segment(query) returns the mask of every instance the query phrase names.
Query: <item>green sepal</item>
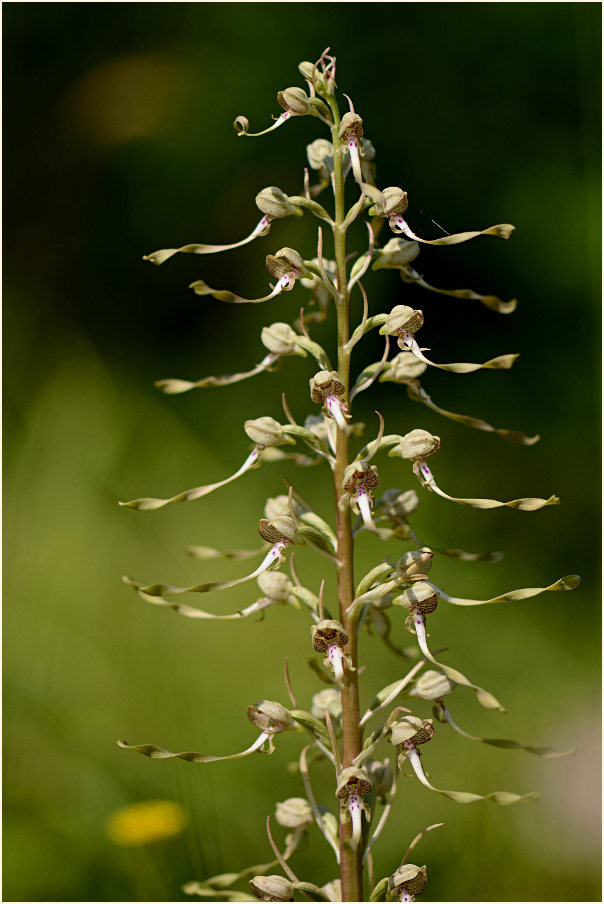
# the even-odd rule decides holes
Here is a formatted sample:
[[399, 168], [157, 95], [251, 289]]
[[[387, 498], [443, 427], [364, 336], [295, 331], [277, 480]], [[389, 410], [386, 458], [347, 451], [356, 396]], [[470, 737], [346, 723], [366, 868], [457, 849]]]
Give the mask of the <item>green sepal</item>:
[[316, 739], [329, 749], [331, 745], [329, 735], [325, 726], [318, 720], [308, 712], [295, 709], [290, 711], [291, 717], [310, 733]]
[[296, 343], [304, 350], [308, 351], [315, 359], [322, 369], [331, 371], [333, 368], [329, 358], [324, 349], [317, 343], [303, 334], [298, 334], [296, 337]]
[[294, 889], [304, 894], [313, 901], [330, 901], [330, 899], [322, 889], [312, 883], [302, 881], [293, 883]]
[[337, 550], [337, 538], [329, 525], [319, 516], [313, 512], [306, 512], [299, 518], [299, 529], [301, 534], [309, 541], [331, 555], [335, 554]]
[[370, 902], [385, 901], [388, 888], [388, 877], [384, 877], [377, 883], [373, 889], [369, 898]]
[[319, 450], [324, 452], [328, 452], [328, 450], [315, 433], [302, 426], [295, 424], [287, 424], [283, 426], [283, 432], [287, 435], [301, 439], [314, 450]]
[[333, 225], [333, 220], [327, 211], [317, 202], [302, 196], [290, 196], [288, 199], [290, 203], [307, 209], [318, 218], [323, 220]]
[[393, 566], [387, 563], [380, 563], [368, 572], [362, 579], [355, 591], [355, 598], [362, 596], [371, 588], [373, 584], [377, 582], [379, 583], [381, 578], [384, 578], [393, 572]]

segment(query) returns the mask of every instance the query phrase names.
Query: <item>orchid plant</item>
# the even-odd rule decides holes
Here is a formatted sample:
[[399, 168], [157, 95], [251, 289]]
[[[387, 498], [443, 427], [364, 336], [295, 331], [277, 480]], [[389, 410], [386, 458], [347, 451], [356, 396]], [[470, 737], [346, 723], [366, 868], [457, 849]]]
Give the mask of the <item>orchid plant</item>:
[[[356, 396], [382, 381], [402, 384], [410, 398], [448, 419], [519, 444], [533, 445], [540, 437], [494, 427], [482, 419], [439, 408], [419, 381], [432, 367], [459, 375], [484, 369], [509, 370], [517, 356], [507, 353], [482, 363], [436, 363], [417, 342], [425, 314], [401, 303], [388, 312], [371, 313], [364, 280], [370, 268], [398, 270], [403, 281], [454, 298], [482, 304], [496, 314], [508, 315], [517, 303], [468, 290], [433, 287], [415, 267], [421, 244], [453, 245], [485, 235], [508, 239], [515, 227], [507, 224], [425, 240], [407, 223], [408, 195], [401, 187], [377, 187], [374, 148], [364, 135], [363, 120], [345, 94], [348, 110], [342, 115], [336, 96], [336, 62], [327, 49], [315, 64], [304, 62], [298, 67], [308, 87], [290, 87], [276, 95], [283, 112], [268, 129], [253, 134], [245, 117], [239, 115], [233, 125], [241, 138], [262, 136], [301, 116], [312, 116], [328, 131], [308, 145], [302, 193], [293, 195], [271, 185], [255, 197], [262, 217], [248, 236], [230, 245], [193, 244], [158, 251], [144, 258], [159, 266], [178, 252], [201, 255], [226, 252], [265, 237], [287, 217], [309, 215], [319, 220], [315, 257], [286, 246], [266, 256], [266, 266], [274, 282], [263, 297], [249, 299], [197, 280], [190, 286], [197, 295], [235, 304], [265, 303], [288, 291], [307, 292], [296, 323], [274, 322], [261, 329], [264, 357], [247, 372], [196, 380], [164, 379], [157, 384], [164, 393], [175, 394], [203, 387], [229, 385], [275, 369], [288, 357], [314, 358], [317, 370], [310, 380], [310, 399], [315, 407], [302, 425], [294, 419], [283, 396], [284, 424], [268, 416], [246, 421], [243, 427], [253, 447], [237, 471], [226, 478], [165, 498], [140, 498], [120, 504], [134, 510], [152, 510], [176, 502], [197, 500], [269, 462], [328, 467], [333, 474], [334, 511], [321, 514], [290, 485], [289, 494], [269, 498], [258, 529], [263, 545], [249, 550], [218, 550], [208, 547], [189, 547], [195, 558], [262, 559], [248, 575], [233, 580], [182, 586], [125, 579], [143, 600], [194, 619], [240, 620], [289, 604], [310, 626], [310, 638], [302, 631], [299, 644], [309, 643], [319, 658], [315, 665], [327, 687], [317, 692], [304, 710], [299, 706], [285, 670], [288, 703], [264, 700], [248, 705], [247, 717], [260, 733], [242, 752], [219, 755], [191, 752], [173, 753], [156, 745], [119, 745], [156, 759], [180, 758], [199, 765], [274, 751], [280, 733], [293, 730], [307, 736], [298, 763], [301, 796], [277, 802], [275, 819], [288, 833], [280, 846], [266, 820], [273, 861], [183, 886], [186, 893], [219, 900], [287, 901], [301, 898], [328, 901], [413, 901], [426, 889], [427, 869], [408, 860], [429, 825], [412, 840], [388, 876], [374, 875], [372, 852], [392, 811], [399, 775], [409, 766], [424, 787], [461, 804], [486, 800], [503, 806], [535, 798], [534, 793], [447, 791], [433, 785], [422, 765], [424, 749], [446, 724], [467, 739], [547, 757], [563, 755], [551, 748], [471, 735], [455, 722], [447, 701], [459, 687], [470, 688], [483, 708], [505, 711], [497, 698], [430, 650], [426, 623], [440, 604], [472, 606], [526, 599], [544, 592], [571, 590], [580, 580], [573, 574], [546, 586], [512, 590], [481, 601], [448, 595], [428, 577], [436, 555], [467, 561], [496, 561], [499, 554], [430, 548], [418, 538], [411, 524], [423, 489], [451, 502], [481, 510], [503, 506], [531, 512], [560, 502], [557, 497], [504, 500], [454, 497], [440, 487], [430, 463], [441, 447], [440, 438], [419, 427], [400, 435], [386, 433], [382, 415], [374, 438], [354, 452], [365, 425], [353, 420], [352, 407]], [[362, 626], [383, 641], [408, 664], [362, 713], [359, 698], [359, 632]], [[297, 876], [289, 862], [314, 825], [334, 855], [334, 879], [323, 886]], [[216, 614], [179, 601], [186, 595], [212, 592], [257, 580], [260, 594], [255, 602], [229, 614]], [[327, 600], [323, 582], [316, 588], [301, 586], [292, 562], [294, 548], [321, 555], [325, 568], [335, 570], [338, 596]], [[419, 489], [381, 489], [377, 462], [382, 452], [410, 464]], [[355, 584], [353, 564], [354, 543], [366, 531], [387, 544], [381, 561]], [[351, 376], [351, 355], [357, 344], [373, 329], [385, 338], [382, 359]], [[309, 333], [310, 325], [334, 317], [338, 346], [335, 363]], [[365, 218], [368, 247], [352, 255], [347, 245], [347, 228]], [[320, 759], [333, 766], [332, 786], [317, 792], [311, 784], [311, 769]], [[396, 647], [390, 639], [392, 621], [403, 618], [414, 642], [407, 650]], [[352, 328], [350, 304], [355, 295], [362, 304], [362, 320]], [[333, 259], [324, 256], [323, 229], [333, 233]], [[330, 187], [334, 195], [331, 212], [315, 199]], [[422, 718], [415, 708], [427, 702], [433, 709], [433, 719]], [[350, 209], [345, 208], [346, 180], [356, 196]], [[390, 230], [390, 239], [379, 242], [384, 227]]]

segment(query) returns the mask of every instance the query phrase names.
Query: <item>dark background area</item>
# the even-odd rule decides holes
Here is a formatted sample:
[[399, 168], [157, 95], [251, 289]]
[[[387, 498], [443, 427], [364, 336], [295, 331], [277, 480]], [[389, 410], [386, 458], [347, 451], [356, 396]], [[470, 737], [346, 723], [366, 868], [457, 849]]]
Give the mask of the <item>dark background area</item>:
[[[269, 184], [300, 194], [307, 143], [325, 134], [319, 121], [303, 117], [260, 139], [236, 139], [231, 122], [242, 113], [258, 131], [279, 113], [276, 91], [303, 83], [296, 66], [330, 46], [337, 57], [337, 86], [352, 97], [376, 151], [377, 183], [407, 189], [422, 235], [439, 235], [431, 219], [453, 232], [512, 221], [518, 229], [507, 243], [485, 237], [454, 248], [423, 248], [418, 263], [430, 283], [520, 299], [512, 317], [402, 285], [397, 275], [382, 270], [365, 279], [372, 313], [405, 303], [425, 311], [421, 341], [439, 361], [476, 361], [516, 350], [521, 356], [510, 373], [426, 374], [422, 383], [439, 406], [542, 437], [529, 449], [460, 426], [407, 401], [404, 389], [386, 383], [359, 396], [357, 415], [373, 436], [376, 407], [385, 415], [388, 433], [422, 427], [440, 435], [443, 445], [433, 469], [450, 495], [510, 498], [559, 494], [563, 505], [534, 513], [473, 511], [423, 493], [414, 526], [429, 545], [505, 551], [504, 562], [491, 566], [438, 560], [431, 575], [451, 595], [489, 597], [517, 587], [544, 586], [575, 571], [585, 579], [575, 592], [472, 610], [440, 607], [430, 626], [433, 647], [448, 646], [450, 661], [504, 701], [507, 716], [482, 711], [460, 688], [453, 701], [455, 718], [471, 733], [580, 749], [575, 757], [549, 761], [471, 743], [441, 728], [423, 759], [437, 787], [541, 792], [540, 802], [501, 809], [486, 803], [462, 807], [403, 780], [390, 825], [375, 850], [377, 877], [393, 872], [412, 837], [432, 821], [446, 824], [421, 842], [416, 861], [429, 865], [428, 900], [600, 900], [600, 315], [601, 7], [594, 3], [4, 3], [4, 525], [4, 901], [184, 900], [181, 883], [271, 859], [263, 822], [278, 800], [303, 793], [299, 779], [286, 768], [299, 749], [297, 737], [285, 736], [275, 755], [202, 767], [150, 761], [116, 748], [115, 739], [223, 754], [244, 748], [254, 739], [244, 706], [263, 697], [286, 702], [281, 663], [288, 654], [294, 687], [305, 707], [319, 686], [305, 663], [311, 653], [303, 614], [277, 610], [261, 623], [194, 623], [146, 605], [119, 581], [122, 574], [180, 584], [245, 574], [245, 564], [192, 562], [182, 551], [190, 544], [253, 548], [265, 498], [281, 492], [286, 475], [329, 517], [329, 475], [269, 465], [202, 501], [146, 514], [119, 510], [116, 500], [167, 495], [232, 474], [248, 452], [242, 421], [268, 414], [281, 419], [281, 391], [301, 422], [310, 410], [308, 361], [288, 360], [280, 372], [235, 386], [166, 398], [151, 385], [161, 377], [195, 378], [251, 368], [265, 353], [258, 336], [265, 323], [294, 320], [306, 294], [301, 287], [267, 305], [237, 307], [195, 297], [186, 286], [197, 277], [252, 298], [268, 290], [264, 255], [288, 244], [310, 259], [317, 251], [313, 217], [276, 222], [267, 238], [213, 258], [178, 257], [155, 269], [141, 254], [187, 242], [237, 242], [258, 222], [254, 194]], [[191, 820], [184, 834], [152, 847], [119, 850], [106, 835], [105, 820], [120, 807], [158, 797], [184, 805]], [[397, 657], [363, 636], [367, 698], [404, 673]], [[326, 883], [336, 872], [317, 832], [294, 866], [302, 878]], [[407, 547], [384, 548], [367, 536], [359, 544], [358, 574]], [[414, 487], [410, 468], [385, 456], [379, 463], [382, 486]], [[257, 598], [252, 584], [206, 601], [216, 611], [233, 611]], [[324, 563], [298, 555], [301, 579], [316, 591]], [[377, 336], [354, 352], [358, 368], [382, 354]], [[362, 248], [367, 238], [359, 226], [350, 231], [350, 247]], [[331, 321], [315, 332], [332, 352]]]

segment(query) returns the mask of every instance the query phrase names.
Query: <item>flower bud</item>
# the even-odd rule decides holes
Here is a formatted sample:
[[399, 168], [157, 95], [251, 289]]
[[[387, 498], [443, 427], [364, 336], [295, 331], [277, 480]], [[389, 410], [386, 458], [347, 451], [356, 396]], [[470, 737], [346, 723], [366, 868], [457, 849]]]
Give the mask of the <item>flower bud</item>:
[[255, 201], [260, 211], [271, 218], [282, 218], [291, 215], [303, 216], [303, 210], [290, 202], [287, 195], [279, 188], [275, 186], [271, 186], [261, 190], [257, 195]]
[[427, 720], [423, 720], [417, 717], [409, 715], [396, 722], [392, 725], [390, 738], [391, 742], [395, 747], [408, 742], [414, 746], [426, 743], [432, 739], [434, 731], [431, 719]]
[[402, 332], [414, 333], [423, 326], [424, 320], [422, 311], [413, 309], [405, 305], [397, 305], [391, 311], [384, 325], [380, 328], [379, 333], [382, 335], [396, 335]]
[[421, 894], [427, 886], [427, 873], [425, 865], [420, 868], [413, 864], [405, 864], [398, 869], [388, 880], [388, 889], [390, 895], [400, 897], [406, 893], [414, 897]]
[[428, 457], [438, 452], [440, 445], [440, 438], [431, 434], [423, 429], [415, 429], [402, 437], [401, 441], [397, 446], [393, 448], [389, 454], [399, 456], [407, 460], [415, 460], [421, 457]]
[[286, 443], [291, 443], [292, 441], [283, 431], [282, 427], [273, 417], [265, 416], [257, 419], [245, 421], [244, 426], [245, 432], [252, 441], [258, 445], [266, 447], [276, 446]]
[[290, 881], [280, 876], [273, 875], [268, 877], [258, 876], [249, 881], [249, 886], [254, 895], [262, 901], [275, 902], [293, 901], [294, 886]]
[[267, 571], [260, 574], [256, 580], [265, 596], [273, 600], [284, 601], [290, 596], [293, 585], [286, 575], [280, 572]]
[[307, 94], [301, 87], [292, 87], [278, 92], [277, 98], [278, 102], [283, 109], [297, 115], [303, 115], [309, 113], [311, 108]]
[[395, 269], [405, 269], [419, 254], [420, 248], [417, 242], [394, 237], [378, 252], [378, 256], [373, 266], [375, 270], [384, 268]]
[[286, 247], [277, 251], [275, 255], [267, 255], [265, 260], [266, 266], [270, 273], [276, 278], [280, 278], [291, 273], [296, 278], [306, 275], [307, 271], [303, 260], [299, 253], [293, 249]]
[[268, 731], [272, 733], [277, 733], [295, 728], [294, 727], [294, 722], [288, 710], [277, 702], [263, 700], [247, 707], [247, 715], [249, 720], [257, 727], [264, 731]]
[[263, 328], [261, 334], [261, 340], [264, 346], [272, 353], [281, 356], [306, 353], [296, 343], [297, 335], [289, 324], [282, 322], [278, 322]]
[[282, 826], [289, 828], [302, 828], [311, 825], [313, 821], [313, 816], [311, 807], [307, 800], [303, 798], [295, 797], [276, 804], [276, 820]]
[[402, 606], [412, 611], [419, 611], [424, 615], [429, 614], [437, 608], [439, 594], [431, 584], [426, 581], [418, 581], [393, 600], [393, 604]]
[[312, 698], [312, 703], [311, 714], [316, 718], [320, 720], [324, 720], [326, 710], [334, 718], [339, 720], [342, 712], [341, 696], [340, 691], [335, 688], [327, 688], [315, 694]]
[[340, 622], [332, 619], [320, 621], [318, 624], [311, 626], [313, 648], [318, 652], [326, 652], [331, 645], [336, 644], [341, 647], [345, 647], [349, 640], [348, 636]]
[[406, 351], [402, 351], [389, 362], [380, 378], [380, 382], [384, 382], [389, 381], [397, 383], [406, 383], [416, 379], [426, 371], [428, 365], [416, 358], [411, 352]]
[[434, 701], [439, 700], [453, 691], [456, 685], [453, 681], [442, 673], [435, 670], [428, 670], [420, 675], [416, 680], [414, 688], [410, 692], [411, 695], [427, 701]]
[[333, 171], [333, 145], [326, 139], [319, 138], [309, 144], [306, 149], [309, 164], [312, 169], [318, 171], [325, 169], [329, 172]]
[[331, 394], [338, 396], [343, 396], [345, 392], [345, 386], [340, 380], [339, 375], [337, 371], [327, 371], [323, 370], [315, 374], [309, 381], [310, 385], [312, 400], [318, 404], [323, 404], [326, 395]]
[[261, 536], [270, 543], [277, 543], [285, 540], [289, 543], [297, 543], [300, 539], [299, 532], [294, 521], [290, 516], [282, 515], [271, 520], [261, 519], [258, 529]]

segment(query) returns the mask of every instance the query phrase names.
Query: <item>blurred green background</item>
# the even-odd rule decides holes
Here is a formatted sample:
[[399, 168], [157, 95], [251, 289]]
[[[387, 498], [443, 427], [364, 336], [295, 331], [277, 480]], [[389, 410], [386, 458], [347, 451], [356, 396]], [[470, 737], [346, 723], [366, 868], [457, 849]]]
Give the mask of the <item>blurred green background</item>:
[[[534, 513], [471, 511], [423, 493], [414, 529], [429, 545], [503, 550], [506, 558], [496, 566], [435, 561], [432, 577], [452, 595], [489, 597], [516, 587], [545, 585], [573, 571], [585, 578], [577, 591], [475, 610], [441, 606], [431, 621], [432, 647], [449, 647], [448, 660], [495, 693], [508, 708], [506, 717], [480, 709], [471, 693], [458, 690], [450, 706], [459, 723], [472, 733], [580, 749], [576, 757], [548, 761], [472, 743], [441, 727], [423, 759], [437, 787], [542, 792], [539, 802], [501, 809], [486, 803], [463, 807], [403, 780], [388, 830], [375, 850], [377, 877], [393, 872], [412, 837], [430, 822], [446, 823], [423, 840], [414, 859], [430, 871], [426, 900], [601, 900], [599, 871], [600, 433], [600, 5], [591, 3], [49, 3], [3, 4], [5, 101], [4, 901], [184, 900], [181, 883], [271, 859], [263, 824], [277, 801], [303, 792], [288, 764], [300, 750], [297, 736], [279, 738], [276, 755], [201, 767], [179, 761], [154, 762], [117, 748], [116, 739], [225, 754], [244, 748], [256, 737], [244, 706], [263, 697], [288, 702], [281, 677], [285, 655], [302, 706], [319, 687], [310, 669], [307, 618], [278, 608], [262, 622], [201, 623], [144, 604], [119, 577], [184, 584], [247, 573], [244, 564], [194, 562], [183, 553], [187, 544], [254, 547], [265, 497], [282, 492], [285, 475], [328, 516], [330, 489], [327, 474], [269, 465], [202, 501], [146, 514], [118, 509], [117, 499], [167, 495], [230, 475], [248, 454], [243, 419], [280, 413], [281, 391], [300, 420], [311, 411], [307, 387], [313, 364], [295, 358], [276, 373], [236, 386], [165, 398], [151, 384], [160, 377], [193, 378], [251, 368], [265, 352], [258, 339], [262, 325], [295, 318], [305, 292], [301, 288], [265, 306], [234, 307], [195, 297], [186, 286], [196, 277], [251, 297], [266, 292], [265, 254], [291, 244], [307, 257], [315, 255], [315, 221], [276, 222], [268, 238], [214, 258], [176, 258], [158, 269], [140, 259], [143, 253], [188, 242], [230, 242], [246, 236], [259, 217], [253, 198], [267, 184], [300, 193], [307, 142], [323, 135], [321, 123], [305, 117], [259, 140], [237, 141], [231, 121], [243, 112], [259, 130], [277, 113], [276, 90], [302, 83], [296, 65], [332, 45], [339, 87], [353, 98], [377, 151], [378, 185], [401, 185], [427, 217], [452, 232], [512, 221], [518, 228], [509, 243], [485, 238], [458, 247], [422, 249], [421, 270], [435, 286], [468, 287], [521, 301], [511, 318], [402, 285], [397, 275], [381, 271], [366, 279], [373, 313], [405, 302], [425, 311], [422, 341], [442, 361], [480, 360], [513, 350], [522, 353], [512, 372], [455, 376], [432, 370], [422, 381], [438, 405], [542, 436], [539, 445], [525, 449], [459, 426], [409, 402], [403, 388], [388, 384], [359, 396], [357, 415], [373, 434], [378, 406], [391, 433], [423, 427], [442, 436], [436, 471], [441, 487], [457, 496], [561, 495], [563, 505]], [[106, 817], [120, 807], [156, 797], [182, 803], [191, 820], [184, 834], [153, 847], [120, 849], [105, 834]], [[379, 688], [403, 675], [404, 663], [364, 634], [365, 705]], [[317, 832], [294, 865], [300, 876], [322, 883], [336, 876], [330, 852]], [[358, 573], [405, 550], [364, 536], [358, 545]], [[252, 583], [201, 603], [222, 613], [253, 602], [258, 591]], [[382, 486], [414, 487], [410, 468], [385, 456], [380, 463]], [[317, 590], [324, 563], [304, 550], [296, 557], [301, 580]], [[368, 339], [354, 359], [359, 368], [381, 353], [379, 340]], [[322, 803], [335, 807], [325, 772], [316, 771], [315, 790]], [[358, 227], [350, 238], [360, 248], [367, 239]], [[400, 619], [394, 639], [409, 643]], [[333, 348], [328, 328], [316, 331]]]

